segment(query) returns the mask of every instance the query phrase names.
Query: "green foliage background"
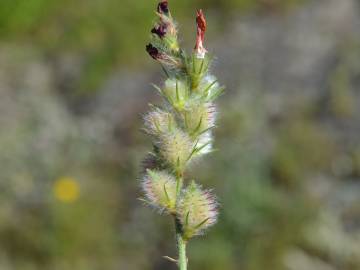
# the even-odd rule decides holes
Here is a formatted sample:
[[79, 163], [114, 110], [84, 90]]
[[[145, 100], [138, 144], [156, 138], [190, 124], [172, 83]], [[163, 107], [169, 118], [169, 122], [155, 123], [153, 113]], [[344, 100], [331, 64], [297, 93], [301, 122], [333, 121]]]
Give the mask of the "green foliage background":
[[[62, 51], [74, 51], [80, 53], [86, 57], [86, 70], [80, 88], [84, 90], [94, 89], [111, 69], [126, 62], [127, 65], [139, 64], [143, 62], [144, 55], [139, 55], [139, 52], [143, 52], [143, 46], [147, 41], [149, 28], [154, 17], [154, 1], [110, 0], [66, 0], [61, 2], [52, 0], [3, 0], [0, 4], [0, 34], [3, 39], [19, 42], [26, 42], [42, 48], [51, 54], [56, 54]], [[267, 7], [262, 0], [239, 0], [223, 1], [201, 0], [194, 1], [188, 0], [171, 2], [183, 29], [187, 29], [193, 22], [191, 14], [200, 7], [214, 10], [218, 19], [219, 27], [225, 27], [223, 19], [233, 13], [244, 13]], [[268, 2], [273, 6], [285, 8], [304, 0], [277, 0]], [[195, 32], [191, 31], [183, 33], [188, 37]]]

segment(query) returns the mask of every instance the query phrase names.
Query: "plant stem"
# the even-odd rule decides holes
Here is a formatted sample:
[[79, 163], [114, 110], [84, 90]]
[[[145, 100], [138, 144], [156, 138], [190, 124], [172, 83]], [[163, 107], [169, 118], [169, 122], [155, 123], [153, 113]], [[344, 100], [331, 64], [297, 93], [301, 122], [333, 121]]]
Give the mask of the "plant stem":
[[181, 225], [177, 220], [175, 220], [176, 234], [176, 239], [178, 251], [178, 269], [181, 270], [187, 270], [187, 266], [186, 247], [186, 240], [185, 242], [182, 236]]
[[[176, 241], [178, 252], [178, 266], [179, 270], [187, 270], [187, 266], [186, 247], [186, 241], [184, 241], [182, 234], [182, 226], [180, 222], [178, 221], [176, 215], [175, 218], [175, 225], [176, 237]], [[177, 186], [176, 199], [176, 203], [177, 205], [180, 196], [180, 192], [183, 184], [182, 172], [177, 175]]]
[[179, 200], [181, 190], [183, 185], [183, 182], [182, 173], [177, 173], [176, 178], [176, 205], [178, 202], [178, 198]]

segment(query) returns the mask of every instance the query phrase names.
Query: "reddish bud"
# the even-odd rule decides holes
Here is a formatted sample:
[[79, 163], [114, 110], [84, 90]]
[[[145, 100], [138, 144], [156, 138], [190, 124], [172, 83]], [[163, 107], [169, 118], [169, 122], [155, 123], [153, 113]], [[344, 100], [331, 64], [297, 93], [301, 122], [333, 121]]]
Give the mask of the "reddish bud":
[[164, 1], [161, 1], [158, 5], [157, 9], [158, 13], [163, 14], [168, 14], [169, 11], [168, 6], [168, 1], [166, 0], [162, 0]]
[[204, 58], [205, 54], [207, 51], [203, 46], [206, 29], [206, 21], [203, 13], [202, 10], [198, 10], [197, 13], [196, 21], [197, 25], [197, 35], [196, 40], [195, 51], [197, 54], [199, 58]]
[[198, 29], [200, 29], [203, 34], [206, 32], [206, 20], [202, 10], [201, 9], [197, 11], [197, 16], [196, 21]]

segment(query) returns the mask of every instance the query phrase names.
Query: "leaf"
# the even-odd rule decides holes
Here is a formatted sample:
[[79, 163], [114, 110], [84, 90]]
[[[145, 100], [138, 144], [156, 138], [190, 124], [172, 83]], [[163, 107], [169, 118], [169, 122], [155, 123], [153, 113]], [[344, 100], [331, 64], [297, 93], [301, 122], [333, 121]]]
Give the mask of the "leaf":
[[138, 200], [148, 205], [152, 205], [152, 203], [144, 198], [138, 198]]
[[206, 218], [206, 219], [197, 225], [196, 225], [194, 229], [195, 229], [195, 230], [199, 228], [207, 222], [210, 218]]
[[197, 133], [199, 130], [201, 126], [203, 117], [201, 117], [199, 123], [198, 124], [192, 133], [192, 135]]
[[211, 144], [211, 141], [210, 141], [206, 143], [205, 144], [198, 148], [197, 149], [196, 153], [198, 153], [199, 152], [207, 146]]
[[197, 149], [197, 145], [199, 142], [199, 140], [197, 140], [193, 148], [193, 149], [188, 158], [187, 161], [191, 159], [194, 154], [196, 153]]
[[163, 190], [164, 188], [164, 192], [168, 202], [170, 202], [170, 198], [167, 192], [166, 187], [166, 183], [164, 183]]
[[208, 98], [209, 101], [212, 101], [219, 97], [224, 91], [225, 89], [225, 87], [219, 87], [214, 93], [214, 94], [209, 97]]
[[158, 86], [154, 84], [151, 84], [151, 86], [155, 88], [162, 97], [165, 97], [162, 89]]
[[190, 211], [188, 211], [186, 215], [185, 222], [185, 226], [188, 226], [189, 217]]
[[188, 120], [187, 113], [185, 110], [184, 117], [184, 121], [185, 127], [187, 130], [188, 126]]
[[217, 79], [215, 80], [209, 85], [208, 86], [204, 91], [204, 95], [206, 98], [208, 94], [209, 92], [209, 91], [213, 85], [214, 85], [219, 81]]
[[212, 126], [210, 127], [205, 129], [198, 134], [198, 136], [202, 135], [207, 132], [215, 128], [216, 128], [216, 126]]
[[172, 129], [172, 119], [170, 114], [168, 114], [168, 131], [171, 131]]
[[202, 73], [204, 64], [205, 58], [203, 58], [201, 64], [198, 74], [200, 76]]
[[164, 72], [168, 79], [169, 77], [170, 79], [170, 76], [168, 72], [164, 66], [165, 65], [161, 65], [162, 68]]
[[178, 157], [177, 160], [177, 168], [179, 169], [181, 164], [180, 159], [180, 157]]
[[180, 100], [179, 93], [178, 84], [178, 80], [176, 80], [176, 94], [177, 102], [181, 101]]

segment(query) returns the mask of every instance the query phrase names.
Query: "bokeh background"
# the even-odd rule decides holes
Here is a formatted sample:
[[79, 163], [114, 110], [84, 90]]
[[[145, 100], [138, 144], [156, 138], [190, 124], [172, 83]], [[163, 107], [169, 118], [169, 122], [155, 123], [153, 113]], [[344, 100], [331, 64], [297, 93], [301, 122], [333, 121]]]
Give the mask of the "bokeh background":
[[[0, 270], [7, 270], [84, 270], [139, 270], [176, 269], [173, 264], [162, 259], [163, 255], [176, 256], [172, 219], [158, 215], [141, 204], [139, 184], [141, 159], [151, 149], [150, 140], [141, 133], [141, 114], [148, 110], [147, 104], [161, 101], [149, 83], [160, 83], [163, 77], [159, 66], [149, 58], [144, 49], [154, 17], [155, 0], [0, 0]], [[190, 270], [360, 270], [360, 2], [352, 0], [171, 0], [172, 11], [179, 21], [184, 46], [191, 50], [195, 34], [194, 19], [195, 9], [202, 7], [207, 15], [209, 28], [206, 43], [209, 50], [217, 56], [213, 71], [228, 88], [219, 103], [220, 118], [216, 132], [216, 152], [195, 167], [190, 174], [205, 186], [213, 188], [221, 203], [220, 221], [206, 236], [196, 239], [189, 246]]]

